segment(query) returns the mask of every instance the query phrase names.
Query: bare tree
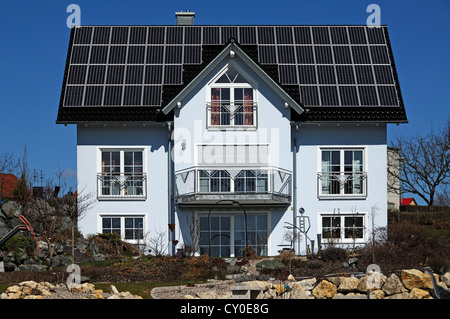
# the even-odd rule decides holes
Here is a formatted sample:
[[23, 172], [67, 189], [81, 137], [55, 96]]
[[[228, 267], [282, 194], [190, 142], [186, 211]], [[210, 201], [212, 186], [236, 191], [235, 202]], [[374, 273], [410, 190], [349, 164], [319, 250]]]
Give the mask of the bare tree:
[[157, 231], [155, 230], [152, 234], [152, 235], [148, 240], [148, 247], [152, 253], [156, 256], [162, 256], [166, 254], [167, 254], [167, 250], [168, 246], [167, 241], [167, 236], [166, 232], [162, 231]]
[[187, 214], [186, 217], [186, 222], [188, 226], [191, 241], [189, 245], [185, 245], [184, 249], [186, 254], [190, 255], [194, 255], [195, 253], [200, 252], [200, 223], [199, 219], [194, 215], [196, 214]]
[[396, 137], [392, 143], [392, 147], [398, 149], [399, 159], [398, 164], [394, 160], [388, 167], [388, 178], [397, 179], [400, 183], [400, 187], [394, 191], [401, 193], [411, 193], [420, 196], [432, 210], [436, 194], [440, 188], [449, 186], [450, 180], [450, 120], [448, 120], [445, 127], [436, 133], [432, 131], [424, 137], [418, 135], [407, 137]]

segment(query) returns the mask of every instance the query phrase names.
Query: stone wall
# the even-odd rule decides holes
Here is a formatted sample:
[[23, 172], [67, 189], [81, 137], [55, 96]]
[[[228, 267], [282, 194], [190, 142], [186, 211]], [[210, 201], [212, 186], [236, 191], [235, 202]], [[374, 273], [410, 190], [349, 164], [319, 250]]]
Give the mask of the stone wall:
[[[246, 289], [260, 292], [256, 295], [258, 299], [367, 299], [369, 294], [369, 299], [432, 299], [436, 297], [430, 275], [415, 269], [402, 270], [398, 276], [394, 272], [388, 276], [378, 273], [372, 273], [361, 277], [343, 276], [331, 276], [321, 280], [315, 278], [299, 280], [295, 280], [291, 275], [286, 282], [274, 281], [252, 281], [240, 283], [230, 289], [233, 291], [242, 291]], [[442, 276], [434, 275], [438, 286], [446, 292], [450, 284], [450, 272]]]

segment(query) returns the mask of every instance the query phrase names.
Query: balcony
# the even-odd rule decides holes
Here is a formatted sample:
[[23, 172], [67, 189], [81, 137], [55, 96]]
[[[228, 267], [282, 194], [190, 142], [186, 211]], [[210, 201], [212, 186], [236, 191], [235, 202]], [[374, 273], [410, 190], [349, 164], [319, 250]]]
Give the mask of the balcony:
[[341, 198], [345, 199], [354, 198], [354, 199], [367, 197], [367, 172], [320, 172], [318, 175], [318, 197], [322, 199], [330, 199]]
[[117, 199], [123, 200], [130, 199], [138, 199], [145, 200], [147, 196], [146, 191], [146, 173], [98, 173], [97, 176], [98, 198], [103, 200], [112, 199], [112, 200]]
[[175, 173], [175, 203], [182, 205], [192, 205], [213, 204], [220, 200], [234, 200], [244, 204], [261, 205], [272, 205], [285, 206], [290, 204], [291, 200], [292, 173], [283, 169], [268, 167], [252, 167], [238, 168], [234, 167], [222, 168], [217, 168], [193, 167], [188, 169]]
[[236, 100], [234, 101], [224, 100], [207, 103], [208, 117], [208, 126], [211, 128], [247, 128], [256, 127], [257, 119], [257, 103], [251, 100]]

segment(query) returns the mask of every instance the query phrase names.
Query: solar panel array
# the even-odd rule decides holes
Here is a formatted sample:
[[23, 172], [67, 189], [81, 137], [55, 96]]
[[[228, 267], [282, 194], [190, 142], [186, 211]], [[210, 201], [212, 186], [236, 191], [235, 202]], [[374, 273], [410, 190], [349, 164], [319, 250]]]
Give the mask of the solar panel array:
[[256, 45], [258, 50], [258, 62], [262, 65], [277, 65], [279, 82], [283, 85], [298, 86], [301, 102], [306, 106], [398, 106], [399, 104], [388, 47], [383, 28], [371, 28], [363, 26], [87, 26], [75, 28], [72, 44], [63, 106], [161, 106], [163, 85], [183, 85], [183, 65], [198, 65], [202, 63], [202, 45], [223, 45], [232, 37], [242, 45]]

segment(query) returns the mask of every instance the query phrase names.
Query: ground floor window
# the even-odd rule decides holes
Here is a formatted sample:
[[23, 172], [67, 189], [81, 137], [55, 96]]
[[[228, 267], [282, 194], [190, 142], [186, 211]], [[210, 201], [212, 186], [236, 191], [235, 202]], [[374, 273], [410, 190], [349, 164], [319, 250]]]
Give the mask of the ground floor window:
[[120, 235], [123, 240], [142, 240], [144, 236], [144, 216], [115, 216], [105, 216], [101, 216], [102, 222], [102, 230], [101, 230], [103, 234], [116, 233]]
[[268, 252], [268, 227], [267, 214], [247, 214], [247, 233], [245, 225], [245, 215], [241, 214], [217, 215], [215, 214], [210, 216], [208, 220], [208, 214], [199, 214], [200, 228], [200, 254], [206, 254], [210, 253], [212, 257], [233, 257], [242, 256], [243, 250], [246, 246], [246, 232], [248, 244], [253, 248], [258, 255], [267, 256]]
[[340, 242], [350, 242], [355, 241], [359, 242], [364, 241], [365, 225], [365, 214], [354, 214], [344, 215], [338, 214], [340, 215], [322, 215], [321, 222], [322, 220], [322, 238], [329, 242], [333, 241]]

